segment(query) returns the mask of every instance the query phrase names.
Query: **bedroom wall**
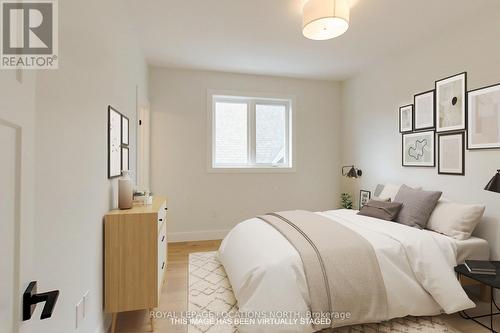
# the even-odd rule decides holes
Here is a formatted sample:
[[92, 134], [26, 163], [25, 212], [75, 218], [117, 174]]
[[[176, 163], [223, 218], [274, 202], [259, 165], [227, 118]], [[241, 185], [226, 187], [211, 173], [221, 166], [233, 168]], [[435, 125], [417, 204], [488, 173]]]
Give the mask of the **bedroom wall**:
[[[147, 99], [147, 68], [125, 6], [120, 0], [106, 1], [93, 0], [89, 1], [59, 1], [59, 70], [38, 71], [36, 79], [36, 198], [35, 244], [36, 273], [32, 278], [39, 281], [39, 291], [60, 289], [60, 296], [53, 316], [50, 320], [38, 321], [41, 306], [37, 307], [34, 319], [23, 324], [34, 332], [104, 332], [106, 317], [103, 312], [103, 216], [109, 209], [117, 207], [117, 179], [107, 180], [107, 106], [111, 105], [130, 118], [130, 129], [131, 169], [135, 171], [136, 141], [136, 104], [143, 105]], [[75, 329], [75, 307], [86, 291], [89, 291], [86, 319]], [[136, 97], [136, 87], [138, 87], [138, 101]]]
[[[152, 67], [150, 71], [150, 97], [152, 117], [152, 175], [151, 182], [154, 193], [168, 196], [170, 220], [169, 231], [169, 241], [222, 238], [229, 229], [242, 220], [267, 212], [294, 209], [326, 210], [337, 206], [340, 187], [338, 172], [340, 165], [340, 93], [339, 84], [334, 82], [271, 77], [190, 70], [180, 70]], [[296, 96], [296, 171], [289, 173], [207, 173], [207, 89], [287, 94]]]
[[364, 171], [363, 177], [354, 181], [343, 178], [342, 189], [355, 194], [357, 202], [360, 189], [374, 190], [376, 184], [390, 182], [420, 185], [427, 189], [443, 190], [444, 195], [454, 200], [469, 203], [484, 203], [487, 207], [484, 219], [478, 228], [476, 234], [490, 241], [493, 258], [500, 258], [500, 207], [499, 203], [500, 195], [482, 190], [486, 184], [500, 166], [500, 150], [482, 151], [466, 151], [466, 176], [437, 175], [437, 168], [410, 168], [401, 166], [401, 136], [398, 131], [398, 110], [400, 106], [413, 103], [413, 95], [434, 88], [434, 81], [463, 71], [468, 71], [468, 88], [473, 89], [500, 82], [500, 68], [497, 63], [500, 58], [500, 30], [497, 25], [500, 20], [500, 13], [494, 12], [471, 18], [452, 27], [448, 31], [430, 32], [425, 44], [417, 45], [414, 50], [405, 50], [407, 56], [396, 56], [376, 65], [342, 84], [342, 123], [343, 137], [351, 141], [344, 145], [342, 156], [343, 163], [355, 164]]

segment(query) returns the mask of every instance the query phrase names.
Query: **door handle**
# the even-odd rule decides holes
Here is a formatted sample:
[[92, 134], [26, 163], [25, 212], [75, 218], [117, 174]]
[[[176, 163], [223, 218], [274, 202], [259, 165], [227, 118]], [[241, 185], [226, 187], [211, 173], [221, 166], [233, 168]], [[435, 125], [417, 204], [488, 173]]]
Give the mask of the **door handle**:
[[23, 321], [31, 319], [33, 313], [36, 307], [37, 303], [45, 302], [41, 315], [40, 319], [46, 319], [51, 317], [51, 316], [59, 295], [59, 290], [42, 293], [37, 294], [37, 282], [32, 280], [23, 294]]

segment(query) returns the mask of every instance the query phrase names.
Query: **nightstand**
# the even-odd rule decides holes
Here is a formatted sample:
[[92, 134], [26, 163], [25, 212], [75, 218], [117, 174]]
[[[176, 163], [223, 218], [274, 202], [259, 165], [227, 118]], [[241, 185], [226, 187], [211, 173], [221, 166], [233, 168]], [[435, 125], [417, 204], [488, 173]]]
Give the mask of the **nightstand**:
[[[496, 303], [494, 297], [494, 289], [500, 289], [500, 261], [490, 261], [496, 268], [497, 272], [497, 276], [481, 274], [476, 274], [469, 272], [467, 268], [463, 264], [455, 267], [455, 272], [457, 273], [458, 277], [463, 276], [481, 283], [485, 285], [490, 287], [490, 313], [488, 314], [473, 316], [468, 315], [465, 310], [460, 312], [459, 313], [462, 318], [469, 320], [471, 320], [495, 333], [499, 333], [493, 329], [493, 316], [500, 314], [500, 312], [493, 313], [493, 306], [495, 306], [498, 311], [500, 311], [500, 309]], [[490, 325], [489, 327], [476, 319], [488, 317], [490, 318]]]

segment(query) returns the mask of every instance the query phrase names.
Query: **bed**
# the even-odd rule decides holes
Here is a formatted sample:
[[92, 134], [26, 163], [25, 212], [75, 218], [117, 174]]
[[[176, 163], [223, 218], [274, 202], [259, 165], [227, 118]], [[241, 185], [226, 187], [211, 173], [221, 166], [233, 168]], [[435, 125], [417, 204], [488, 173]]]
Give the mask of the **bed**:
[[[489, 244], [484, 240], [473, 237], [462, 242], [429, 230], [420, 230], [395, 223], [358, 215], [352, 210], [332, 210], [317, 214], [339, 223], [360, 235], [372, 245], [379, 264], [387, 296], [387, 313], [384, 320], [410, 315], [415, 316], [423, 316], [436, 315], [444, 312], [451, 313], [470, 308], [475, 306], [462, 289], [453, 272], [453, 267], [467, 258], [480, 259], [489, 259]], [[222, 243], [218, 253], [219, 258], [225, 269], [241, 311], [245, 313], [278, 311], [296, 313], [307, 313], [311, 306], [311, 299], [301, 257], [292, 244], [276, 229], [261, 219], [255, 218], [244, 221], [231, 230]], [[307, 322], [292, 324], [288, 323], [281, 325], [241, 325], [238, 331], [243, 332], [315, 332], [315, 326]]]

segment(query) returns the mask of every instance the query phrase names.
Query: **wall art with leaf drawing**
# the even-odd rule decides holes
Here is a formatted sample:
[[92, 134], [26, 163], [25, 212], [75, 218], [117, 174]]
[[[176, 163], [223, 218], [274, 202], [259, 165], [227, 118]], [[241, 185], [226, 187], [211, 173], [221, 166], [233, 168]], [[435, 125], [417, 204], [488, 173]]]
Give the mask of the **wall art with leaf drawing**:
[[427, 131], [425, 132], [420, 132], [404, 134], [402, 136], [402, 166], [428, 167], [435, 167], [435, 131]]

